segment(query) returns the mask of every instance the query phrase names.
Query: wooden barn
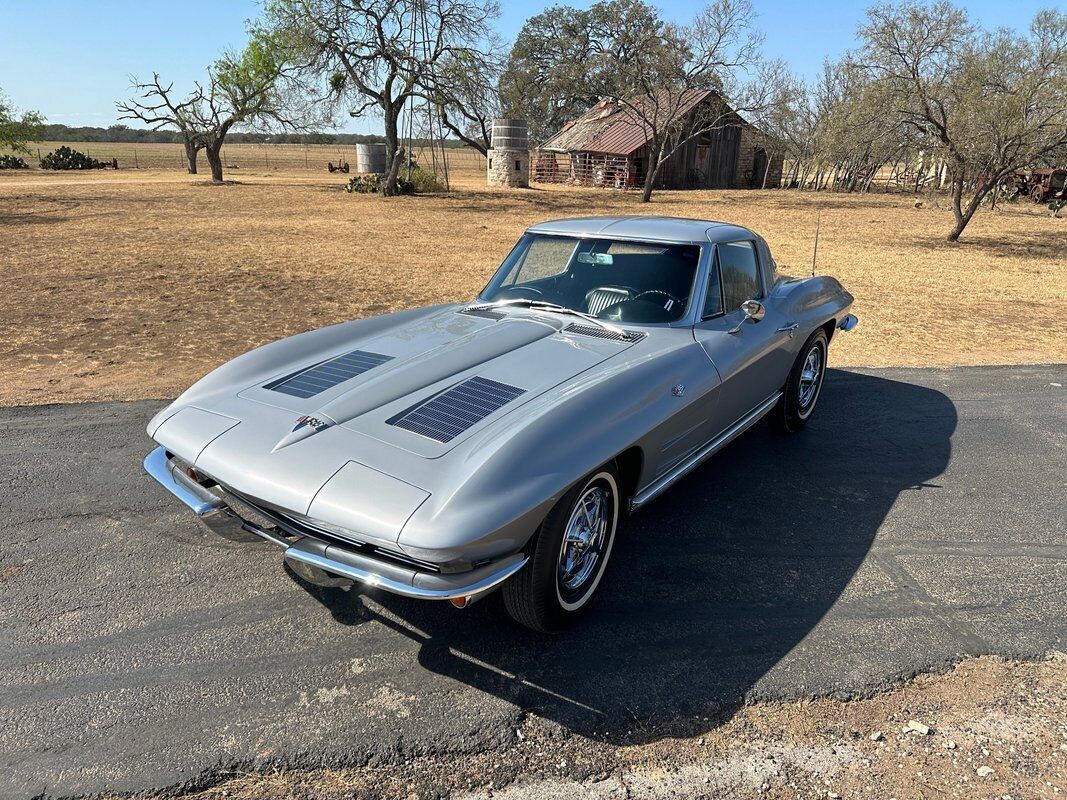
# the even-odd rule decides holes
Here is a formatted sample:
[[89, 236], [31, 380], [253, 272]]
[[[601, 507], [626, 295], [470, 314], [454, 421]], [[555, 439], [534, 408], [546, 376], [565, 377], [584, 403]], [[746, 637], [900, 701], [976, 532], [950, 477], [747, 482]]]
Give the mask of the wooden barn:
[[[778, 187], [782, 177], [783, 154], [772, 138], [745, 120], [712, 91], [693, 89], [677, 103], [678, 115], [690, 129], [711, 119], [717, 120], [715, 126], [692, 138], [675, 152], [657, 175], [656, 188], [681, 189], [745, 188]], [[534, 155], [533, 181], [616, 188], [635, 188], [644, 186], [648, 168], [647, 128], [628, 108], [610, 100], [602, 100], [577, 119], [570, 122], [541, 145]]]

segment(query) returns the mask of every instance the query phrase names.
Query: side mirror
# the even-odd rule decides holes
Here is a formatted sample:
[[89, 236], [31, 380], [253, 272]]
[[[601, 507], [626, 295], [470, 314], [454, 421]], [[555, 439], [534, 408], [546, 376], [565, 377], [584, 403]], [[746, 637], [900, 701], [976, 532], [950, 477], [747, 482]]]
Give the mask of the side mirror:
[[758, 322], [764, 318], [765, 314], [765, 307], [758, 301], [753, 299], [745, 301], [741, 304], [740, 308], [743, 313], [743, 318], [736, 326], [727, 332], [733, 334], [740, 333], [743, 324], [748, 321]]
[[764, 318], [765, 314], [765, 307], [758, 301], [753, 299], [745, 301], [741, 305], [741, 309], [744, 313], [746, 320], [750, 319], [754, 322], [758, 322]]

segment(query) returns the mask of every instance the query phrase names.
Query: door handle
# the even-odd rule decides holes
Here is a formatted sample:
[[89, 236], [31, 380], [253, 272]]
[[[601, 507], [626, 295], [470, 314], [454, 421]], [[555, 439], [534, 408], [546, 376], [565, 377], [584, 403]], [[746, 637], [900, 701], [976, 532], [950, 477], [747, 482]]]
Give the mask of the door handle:
[[789, 334], [791, 339], [799, 327], [799, 323], [792, 323], [778, 328], [776, 332], [785, 332]]

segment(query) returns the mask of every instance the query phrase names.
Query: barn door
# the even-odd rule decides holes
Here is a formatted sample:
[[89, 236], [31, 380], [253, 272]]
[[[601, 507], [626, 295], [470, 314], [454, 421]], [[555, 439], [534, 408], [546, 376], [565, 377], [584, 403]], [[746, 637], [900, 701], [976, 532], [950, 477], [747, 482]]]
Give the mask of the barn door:
[[710, 131], [708, 136], [711, 147], [711, 156], [709, 160], [706, 175], [706, 188], [732, 188], [736, 182], [740, 144], [740, 126], [727, 124]]

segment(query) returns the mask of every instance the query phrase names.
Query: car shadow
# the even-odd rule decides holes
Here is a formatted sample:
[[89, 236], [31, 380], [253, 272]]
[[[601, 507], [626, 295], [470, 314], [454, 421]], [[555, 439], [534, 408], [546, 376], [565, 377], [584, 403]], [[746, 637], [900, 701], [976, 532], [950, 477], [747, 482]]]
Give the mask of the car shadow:
[[577, 733], [629, 744], [702, 730], [729, 715], [772, 667], [807, 635], [840, 597], [864, 560], [881, 525], [901, 492], [939, 489], [934, 479], [947, 468], [957, 416], [951, 400], [936, 390], [861, 373], [830, 370], [817, 413], [805, 430], [793, 436], [777, 436], [764, 424], [756, 427], [629, 520], [618, 540], [596, 602], [574, 628], [555, 636], [538, 635], [510, 621], [498, 593], [462, 611], [385, 594], [304, 586], [345, 625], [374, 621], [418, 642], [421, 667], [499, 697]]

